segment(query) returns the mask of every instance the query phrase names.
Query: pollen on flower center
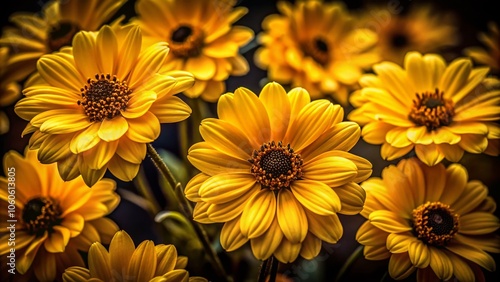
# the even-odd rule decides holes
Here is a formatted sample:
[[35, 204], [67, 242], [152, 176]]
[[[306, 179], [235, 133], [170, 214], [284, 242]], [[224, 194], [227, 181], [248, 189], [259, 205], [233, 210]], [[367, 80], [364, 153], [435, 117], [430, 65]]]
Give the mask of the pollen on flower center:
[[120, 114], [120, 112], [125, 110], [129, 99], [129, 95], [133, 92], [128, 86], [126, 81], [121, 81], [114, 76], [101, 74], [100, 77], [97, 73], [94, 79], [89, 78], [86, 85], [81, 90], [82, 100], [78, 100], [77, 104], [83, 106], [85, 113], [89, 117], [91, 122], [97, 121], [101, 121], [105, 118], [111, 119]]
[[309, 56], [314, 59], [317, 63], [321, 65], [325, 65], [328, 63], [329, 59], [329, 47], [327, 42], [321, 38], [317, 37], [305, 43], [302, 48], [305, 55]]
[[60, 206], [53, 200], [49, 198], [43, 197], [39, 197], [29, 200], [25, 205], [22, 212], [22, 218], [24, 222], [29, 233], [39, 236], [43, 235], [46, 230], [50, 233], [53, 232], [53, 227], [60, 224], [62, 220], [60, 217], [62, 213]]
[[53, 26], [49, 32], [48, 37], [48, 45], [51, 51], [58, 51], [62, 47], [67, 45], [71, 45], [72, 39], [77, 32], [81, 30], [79, 26], [73, 23], [69, 22], [60, 22], [57, 26]]
[[454, 110], [454, 105], [452, 101], [443, 97], [444, 93], [436, 89], [435, 92], [425, 92], [422, 94], [416, 94], [416, 98], [413, 102], [413, 106], [409, 115], [409, 119], [416, 124], [426, 126], [428, 131], [431, 131], [450, 124], [455, 113]]
[[201, 52], [203, 45], [204, 37], [202, 29], [195, 28], [189, 25], [181, 25], [175, 29], [174, 29], [170, 37], [169, 44], [170, 50], [175, 56], [185, 58], [198, 56]]
[[252, 158], [248, 160], [252, 164], [251, 171], [253, 175], [255, 175], [257, 181], [264, 187], [273, 190], [289, 187], [292, 182], [302, 177], [302, 165], [303, 161], [300, 155], [294, 152], [290, 145], [284, 146], [280, 140], [278, 143], [272, 141], [263, 144], [259, 150], [254, 150]]
[[458, 230], [459, 226], [459, 215], [454, 213], [449, 206], [439, 202], [428, 202], [413, 210], [413, 227], [417, 237], [427, 244], [435, 246], [444, 246], [451, 240]]

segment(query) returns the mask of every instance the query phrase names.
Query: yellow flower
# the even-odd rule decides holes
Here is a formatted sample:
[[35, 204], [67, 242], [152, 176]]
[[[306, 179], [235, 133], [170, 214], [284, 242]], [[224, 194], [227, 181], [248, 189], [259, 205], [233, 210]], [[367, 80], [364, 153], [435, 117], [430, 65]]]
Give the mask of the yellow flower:
[[401, 160], [397, 165], [391, 165], [383, 170], [381, 178], [371, 178], [361, 184], [366, 191], [366, 200], [362, 215], [368, 219], [359, 229], [355, 239], [364, 246], [364, 256], [370, 260], [378, 260], [389, 259], [389, 275], [395, 279], [405, 279], [417, 269], [417, 281], [453, 281], [452, 276], [459, 281], [479, 281], [474, 271], [478, 265], [490, 271], [495, 271], [495, 261], [487, 252], [500, 253], [500, 241], [495, 232], [500, 226], [499, 219], [493, 214], [496, 208], [496, 204], [493, 198], [489, 196], [487, 187], [477, 180], [469, 181], [466, 169], [461, 164], [452, 164], [446, 168], [442, 163], [430, 168], [415, 158]]
[[[20, 87], [14, 80], [12, 77], [12, 69], [9, 63], [9, 49], [6, 47], [0, 47], [0, 107], [4, 107], [9, 105], [17, 101], [21, 94]], [[5, 133], [9, 131], [9, 120], [6, 114], [2, 111], [0, 111], [0, 135]]]
[[148, 46], [156, 42], [167, 41], [172, 52], [161, 71], [178, 70], [185, 70], [194, 74], [195, 80], [194, 86], [184, 92], [190, 98], [200, 97], [204, 100], [211, 102], [216, 102], [220, 95], [225, 92], [225, 80], [230, 76], [241, 76], [246, 74], [249, 69], [248, 63], [244, 57], [238, 53], [240, 48], [248, 43], [254, 36], [252, 29], [241, 26], [231, 26], [249, 11], [243, 7], [232, 8], [237, 1], [227, 0], [208, 1], [204, 0], [138, 0], [136, 6], [137, 17], [130, 22], [139, 24], [144, 34], [143, 45]]
[[280, 1], [277, 6], [281, 14], [274, 14], [265, 18], [262, 25], [264, 31], [258, 36], [259, 42], [264, 46], [257, 50], [254, 58], [257, 66], [268, 70], [268, 78], [278, 82], [303, 87], [309, 90], [314, 99], [328, 94], [344, 106], [348, 104], [348, 91], [357, 86], [357, 82], [363, 71], [379, 60], [374, 48], [376, 41], [375, 33], [367, 29], [356, 29], [354, 25], [355, 20], [348, 12], [342, 3], [324, 3], [320, 1], [297, 1], [293, 7], [289, 2]]
[[[78, 251], [87, 251], [93, 242], [102, 242], [107, 244], [118, 228], [113, 221], [104, 217], [113, 211], [120, 201], [119, 197], [114, 191], [117, 183], [110, 179], [104, 179], [98, 182], [90, 189], [80, 177], [68, 182], [63, 181], [58, 174], [56, 164], [44, 165], [37, 161], [36, 151], [27, 149], [24, 157], [13, 151], [8, 152], [4, 157], [3, 163], [5, 176], [0, 178], [1, 187], [0, 194], [0, 207], [4, 214], [8, 212], [9, 220], [0, 222], [0, 255], [4, 258], [11, 255], [11, 248], [15, 249], [15, 259], [16, 275], [24, 274], [26, 278], [36, 278], [41, 281], [53, 281], [61, 275], [65, 268], [74, 265], [85, 265]], [[11, 232], [15, 232], [15, 240], [10, 242]]]
[[141, 282], [152, 281], [179, 282], [183, 281], [198, 282], [208, 281], [204, 278], [198, 277], [189, 277], [189, 273], [184, 269], [188, 262], [187, 257], [177, 256], [177, 251], [174, 245], [168, 245], [160, 244], [155, 246], [154, 242], [150, 240], [143, 241], [136, 248], [130, 236], [124, 231], [118, 231], [113, 237], [109, 247], [109, 251], [99, 242], [94, 243], [90, 248], [88, 256], [88, 268], [76, 266], [68, 268], [63, 275], [63, 281], [67, 282], [88, 281], [92, 278], [92, 281], [134, 281]]
[[403, 5], [378, 7], [377, 6], [366, 8], [366, 12], [362, 15], [359, 23], [361, 27], [369, 28], [378, 34], [378, 38], [377, 46], [383, 60], [391, 61], [397, 64], [402, 64], [406, 53], [410, 51], [417, 51], [422, 53], [437, 52], [456, 45], [459, 43], [458, 24], [455, 17], [452, 13], [438, 12], [437, 8], [430, 5], [416, 5], [410, 6], [407, 13], [402, 14], [404, 9]]
[[188, 159], [201, 172], [190, 180], [185, 189], [186, 197], [197, 204], [194, 209], [194, 219], [202, 223], [224, 222], [220, 238], [222, 247], [228, 251], [237, 250], [249, 240], [254, 256], [261, 261], [273, 255], [281, 262], [293, 262], [299, 255], [310, 260], [319, 254], [322, 242], [336, 243], [342, 235], [342, 226], [336, 213], [357, 214], [362, 208], [365, 193], [357, 183], [371, 176], [371, 162], [348, 152], [358, 141], [360, 134], [359, 126], [352, 122], [343, 122], [343, 108], [324, 99], [311, 102], [308, 92], [301, 88], [294, 88], [287, 94], [281, 85], [273, 82], [265, 86], [258, 97], [248, 89], [240, 87], [233, 93], [222, 95], [218, 102], [218, 118], [209, 118], [202, 121], [199, 131], [205, 141], [193, 145], [189, 150]]
[[91, 31], [98, 30], [102, 24], [109, 20], [114, 14], [127, 0], [52, 0], [45, 5], [41, 13], [37, 14], [25, 12], [17, 12], [10, 17], [10, 21], [16, 25], [16, 27], [6, 27], [0, 40], [0, 44], [9, 46], [16, 52], [11, 56], [14, 63], [12, 76], [17, 80], [21, 80], [36, 70], [36, 62], [42, 55], [51, 53], [58, 50], [62, 47], [71, 45], [73, 36], [80, 30]]
[[488, 26], [490, 33], [480, 33], [478, 39], [485, 45], [487, 49], [480, 47], [472, 47], [465, 49], [465, 54], [471, 57], [475, 62], [489, 66], [492, 70], [497, 72], [500, 71], [500, 32], [498, 26], [495, 22], [489, 22]]
[[38, 63], [38, 76], [28, 82], [28, 87], [24, 89], [25, 98], [16, 104], [15, 111], [21, 118], [30, 121], [23, 134], [34, 132], [30, 140], [30, 148], [35, 149], [39, 148], [38, 157], [42, 163], [58, 162], [61, 177], [67, 181], [81, 174], [87, 185], [91, 186], [102, 178], [107, 169], [122, 181], [130, 181], [135, 177], [146, 152], [146, 144], [155, 140], [160, 135], [160, 123], [169, 123], [184, 120], [190, 115], [191, 109], [179, 98], [173, 95], [186, 89], [193, 84], [193, 78], [191, 74], [179, 71], [160, 75], [158, 71], [167, 57], [169, 50], [167, 43], [158, 43], [141, 50], [141, 32], [137, 25], [131, 25], [112, 29], [106, 25], [98, 32], [81, 32], [74, 36], [73, 47], [65, 47], [59, 52], [43, 56]]
[[[500, 137], [500, 126], [495, 121], [500, 119], [500, 91], [496, 89], [489, 89], [489, 80], [485, 78], [489, 70], [485, 67], [473, 68], [471, 61], [465, 58], [459, 58], [447, 65], [443, 58], [436, 54], [421, 55], [417, 52], [409, 52], [405, 58], [404, 69], [391, 62], [383, 62], [373, 66], [375, 74], [364, 75], [360, 80], [361, 89], [351, 95], [351, 103], [357, 108], [350, 113], [348, 118], [363, 125], [362, 134], [364, 140], [371, 144], [382, 144], [381, 154], [384, 159], [392, 160], [403, 156], [414, 148], [418, 158], [428, 165], [435, 165], [445, 158], [456, 163], [462, 158], [464, 150], [471, 153], [485, 153], [498, 156], [498, 141]], [[498, 84], [498, 80], [492, 79], [495, 83], [490, 85]]]

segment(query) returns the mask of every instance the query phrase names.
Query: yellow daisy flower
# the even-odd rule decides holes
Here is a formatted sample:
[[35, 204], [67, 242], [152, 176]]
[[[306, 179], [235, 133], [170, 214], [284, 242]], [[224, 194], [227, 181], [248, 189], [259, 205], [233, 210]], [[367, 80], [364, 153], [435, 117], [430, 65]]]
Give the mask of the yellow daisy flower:
[[370, 260], [378, 260], [389, 259], [389, 275], [395, 279], [404, 279], [417, 270], [417, 281], [453, 281], [453, 276], [459, 281], [478, 281], [478, 275], [474, 270], [478, 265], [489, 271], [495, 271], [495, 261], [487, 252], [500, 253], [500, 241], [495, 232], [500, 226], [500, 220], [493, 214], [497, 206], [493, 198], [489, 196], [487, 187], [477, 180], [469, 181], [466, 169], [461, 164], [452, 164], [446, 168], [442, 163], [430, 168], [415, 158], [401, 160], [397, 165], [391, 165], [383, 170], [381, 178], [371, 178], [361, 184], [366, 191], [366, 200], [362, 215], [368, 219], [357, 231], [356, 240], [364, 246], [364, 256]]
[[355, 29], [355, 20], [348, 12], [346, 7], [341, 3], [324, 3], [320, 1], [296, 1], [295, 5], [281, 0], [277, 6], [281, 14], [270, 15], [264, 19], [262, 26], [264, 31], [258, 35], [258, 40], [263, 46], [256, 51], [254, 59], [257, 66], [268, 71], [268, 78], [284, 84], [290, 84], [294, 87], [299, 86], [308, 89], [313, 98], [318, 98], [329, 94], [337, 101], [345, 107], [348, 103], [348, 92], [357, 86], [357, 82], [363, 71], [379, 60], [374, 48], [376, 41], [376, 35], [368, 29]]
[[285, 263], [294, 261], [299, 255], [310, 260], [319, 254], [322, 242], [336, 243], [344, 231], [336, 213], [355, 214], [361, 210], [364, 200], [364, 192], [357, 183], [371, 176], [371, 163], [365, 159], [348, 152], [358, 141], [360, 134], [359, 126], [352, 122], [343, 122], [343, 108], [324, 99], [311, 102], [309, 94], [304, 88], [294, 88], [287, 94], [281, 85], [273, 82], [265, 86], [258, 97], [248, 89], [240, 87], [233, 93], [222, 95], [218, 102], [218, 118], [209, 118], [202, 121], [199, 131], [205, 141], [193, 145], [189, 150], [188, 159], [201, 172], [190, 180], [185, 189], [186, 198], [196, 203], [194, 210], [194, 220], [203, 223], [224, 223], [220, 238], [222, 247], [228, 251], [236, 250], [249, 241], [254, 256], [262, 261], [273, 255], [280, 261]]
[[38, 157], [42, 163], [57, 162], [62, 179], [71, 179], [81, 174], [87, 185], [91, 186], [102, 178], [107, 169], [114, 175], [124, 181], [130, 181], [135, 177], [146, 152], [146, 144], [154, 141], [160, 134], [160, 123], [178, 122], [187, 118], [192, 110], [179, 98], [173, 95], [190, 87], [194, 82], [191, 74], [179, 71], [160, 75], [158, 72], [169, 52], [167, 43], [158, 43], [141, 50], [141, 31], [135, 24], [115, 29], [105, 26], [98, 32], [81, 32], [74, 36], [73, 47], [65, 47], [62, 51], [43, 56], [37, 64], [39, 75], [23, 92], [27, 96], [16, 104], [15, 111], [21, 118], [30, 121], [23, 134], [34, 132], [30, 140], [31, 149], [39, 148]]
[[127, 0], [52, 0], [44, 6], [42, 11], [38, 14], [26, 12], [18, 12], [10, 16], [10, 21], [17, 27], [5, 27], [0, 41], [0, 45], [9, 46], [16, 52], [12, 54], [12, 60], [14, 63], [12, 76], [17, 80], [21, 80], [36, 70], [36, 63], [39, 58], [54, 51], [58, 51], [61, 47], [71, 45], [73, 36], [80, 30], [91, 31], [98, 30], [102, 24], [109, 20], [114, 14]]
[[491, 22], [488, 24], [489, 32], [491, 33], [480, 33], [478, 39], [485, 45], [487, 49], [480, 47], [471, 47], [465, 49], [465, 54], [471, 57], [475, 62], [489, 66], [492, 70], [497, 72], [500, 71], [500, 32], [498, 26], [495, 22]]
[[357, 108], [350, 113], [348, 118], [363, 125], [362, 134], [364, 140], [371, 144], [382, 144], [381, 153], [383, 158], [391, 160], [401, 157], [414, 149], [418, 158], [428, 165], [435, 165], [445, 158], [450, 161], [457, 162], [462, 158], [464, 150], [471, 153], [485, 153], [498, 156], [498, 146], [494, 146], [500, 138], [500, 126], [495, 121], [500, 120], [500, 89], [489, 89], [488, 79], [484, 79], [490, 70], [485, 67], [474, 68], [470, 60], [465, 58], [459, 58], [448, 64], [437, 54], [422, 55], [417, 52], [409, 52], [405, 58], [404, 69], [391, 62], [383, 62], [373, 66], [375, 74], [364, 75], [360, 80], [361, 89], [351, 95], [351, 103]]
[[[7, 212], [9, 218], [0, 222], [0, 255], [11, 263], [12, 247], [14, 250], [15, 262], [11, 267], [15, 267], [16, 276], [22, 274], [26, 278], [36, 278], [40, 281], [53, 281], [61, 275], [66, 267], [77, 265], [85, 265], [78, 251], [87, 251], [93, 242], [102, 242], [107, 244], [118, 228], [113, 221], [104, 217], [113, 211], [119, 203], [119, 197], [114, 191], [117, 183], [110, 179], [104, 179], [96, 183], [91, 190], [80, 177], [65, 183], [60, 177], [55, 164], [43, 165], [37, 159], [37, 153], [33, 150], [27, 150], [24, 157], [14, 151], [8, 152], [4, 157], [3, 164], [5, 176], [0, 177], [1, 187], [6, 188], [0, 190], [0, 207], [3, 213]], [[15, 233], [14, 240], [10, 240], [11, 233]]]
[[453, 13], [436, 12], [437, 9], [431, 5], [416, 5], [410, 6], [407, 13], [402, 13], [403, 6], [396, 7], [392, 9], [391, 10], [389, 5], [382, 7], [371, 7], [364, 10], [368, 11], [361, 15], [360, 24], [361, 27], [368, 28], [377, 33], [378, 37], [377, 47], [383, 60], [391, 61], [397, 64], [402, 64], [406, 53], [410, 51], [417, 51], [422, 53], [437, 52], [448, 47], [456, 46], [460, 41], [458, 31], [456, 18]]
[[236, 2], [231, 0], [218, 0], [214, 1], [200, 0], [138, 0], [136, 6], [138, 16], [130, 21], [140, 25], [144, 35], [143, 45], [148, 46], [156, 42], [167, 41], [172, 52], [161, 71], [178, 70], [185, 70], [192, 73], [195, 78], [195, 85], [184, 92], [190, 98], [200, 97], [204, 100], [211, 102], [216, 102], [220, 95], [225, 92], [225, 81], [230, 76], [243, 76], [249, 71], [249, 65], [245, 58], [239, 54], [239, 48], [247, 44], [254, 36], [253, 31], [246, 27], [232, 25], [249, 11], [244, 7], [233, 8]]
[[150, 240], [143, 241], [136, 248], [130, 236], [124, 231], [118, 231], [113, 237], [109, 247], [109, 251], [99, 242], [93, 243], [89, 250], [88, 259], [88, 268], [76, 266], [67, 268], [63, 276], [63, 281], [67, 282], [88, 281], [92, 278], [92, 281], [132, 281], [143, 282], [152, 281], [179, 282], [183, 281], [198, 282], [208, 281], [201, 277], [189, 277], [189, 273], [184, 269], [188, 261], [187, 257], [177, 255], [177, 251], [174, 245], [166, 245], [162, 244], [156, 245]]
[[[14, 81], [11, 75], [12, 74], [12, 70], [9, 65], [9, 49], [6, 47], [0, 47], [0, 107], [5, 107], [17, 101], [21, 93], [19, 84]], [[6, 114], [2, 111], [0, 111], [0, 135], [8, 132], [10, 123], [8, 118]]]

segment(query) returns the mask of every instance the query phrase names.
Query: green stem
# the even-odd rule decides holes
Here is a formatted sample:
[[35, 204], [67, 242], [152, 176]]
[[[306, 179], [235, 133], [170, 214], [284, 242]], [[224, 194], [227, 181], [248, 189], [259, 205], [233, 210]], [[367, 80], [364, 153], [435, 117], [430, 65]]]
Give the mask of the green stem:
[[363, 247], [361, 244], [360, 246], [358, 246], [348, 258], [339, 271], [339, 272], [335, 279], [335, 282], [337, 282], [341, 281], [342, 276], [343, 276], [349, 267], [362, 255]]
[[156, 200], [154, 196], [146, 179], [142, 166], [139, 170], [137, 177], [133, 180], [135, 186], [138, 190], [141, 195], [149, 202], [150, 206], [150, 211], [154, 217], [161, 209], [159, 204]]
[[198, 238], [202, 244], [206, 252], [210, 258], [215, 271], [216, 275], [227, 281], [230, 281], [220, 260], [216, 253], [211, 246], [207, 234], [198, 222], [194, 221], [192, 214], [192, 208], [188, 201], [184, 195], [182, 186], [175, 178], [171, 171], [151, 144], [147, 144], [147, 153], [160, 172], [165, 178], [175, 194], [180, 205], [181, 211], [190, 222]]

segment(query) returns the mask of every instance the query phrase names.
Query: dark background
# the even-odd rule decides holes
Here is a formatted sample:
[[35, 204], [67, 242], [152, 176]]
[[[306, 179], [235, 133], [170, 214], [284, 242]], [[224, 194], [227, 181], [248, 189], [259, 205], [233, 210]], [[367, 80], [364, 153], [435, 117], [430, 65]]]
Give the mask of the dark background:
[[[357, 229], [364, 220], [361, 216], [340, 216], [345, 230], [342, 238], [337, 245], [325, 245], [320, 255], [313, 261], [298, 260], [293, 264], [281, 265], [280, 272], [286, 273], [296, 281], [331, 281], [347, 258], [358, 245], [354, 239]], [[499, 22], [498, 9], [494, 8], [493, 1], [482, 0], [472, 1], [408, 1], [403, 0], [399, 3], [405, 7], [430, 2], [437, 7], [436, 12], [448, 11], [457, 14], [462, 43], [450, 51], [456, 56], [460, 56], [463, 48], [478, 45], [477, 33], [486, 30], [486, 26], [489, 21]], [[150, 239], [158, 243], [164, 242], [164, 237], [159, 232], [147, 212], [123, 198], [120, 206], [110, 215], [120, 227], [129, 233], [137, 244], [146, 239]], [[478, 179], [487, 185], [497, 203], [500, 199], [500, 158], [483, 155], [466, 154], [460, 162], [468, 169], [470, 179]], [[346, 277], [343, 281], [392, 281], [391, 277], [385, 276], [388, 261], [368, 261], [361, 257], [348, 269]], [[15, 150], [22, 153], [30, 136], [20, 137], [27, 122], [14, 115], [13, 105], [2, 109], [9, 116], [11, 127], [8, 133], [0, 136], [0, 148], [2, 157], [8, 150]], [[245, 6], [249, 8], [249, 13], [241, 18], [236, 24], [252, 28], [256, 34], [261, 31], [261, 23], [265, 16], [277, 12], [276, 1], [256, 1], [244, 0], [238, 2], [237, 6]], [[227, 271], [234, 275], [236, 282], [255, 277], [247, 281], [256, 281], [257, 262], [245, 253], [234, 255], [239, 259], [235, 262], [229, 263], [233, 255], [220, 252], [221, 259], [226, 263]], [[226, 85], [229, 92], [241, 86], [249, 88], [256, 93], [260, 92], [262, 79], [266, 77], [266, 72], [256, 67], [253, 63], [254, 48], [244, 54], [250, 65], [250, 73], [241, 77], [230, 77]], [[8, 16], [13, 12], [18, 11], [39, 12], [45, 1], [17, 0], [3, 3], [0, 13], [0, 26], [8, 25]], [[382, 169], [389, 164], [399, 161], [388, 162], [381, 160], [379, 153], [379, 146], [366, 144], [361, 139], [352, 152], [370, 160], [374, 166], [373, 176], [379, 176]], [[162, 135], [154, 142], [155, 147], [178, 153], [177, 125], [162, 125]], [[158, 187], [156, 170], [147, 158], [142, 166], [153, 187]], [[385, 4], [391, 1], [368, 1], [356, 0], [344, 2], [348, 8], [354, 11], [373, 3]], [[193, 274], [208, 277], [211, 272], [206, 265], [187, 266]], [[129, 18], [134, 15], [134, 0], [129, 0], [115, 15], [125, 14]], [[487, 281], [500, 281], [498, 272], [491, 273], [484, 271]], [[118, 182], [119, 189], [134, 191], [133, 183]], [[404, 281], [415, 281], [414, 275]], [[167, 204], [160, 196], [160, 204]], [[498, 261], [500, 255], [494, 254], [495, 260]], [[209, 109], [215, 109], [215, 103]], [[352, 109], [346, 107], [346, 113]], [[500, 216], [498, 209], [495, 215]]]

